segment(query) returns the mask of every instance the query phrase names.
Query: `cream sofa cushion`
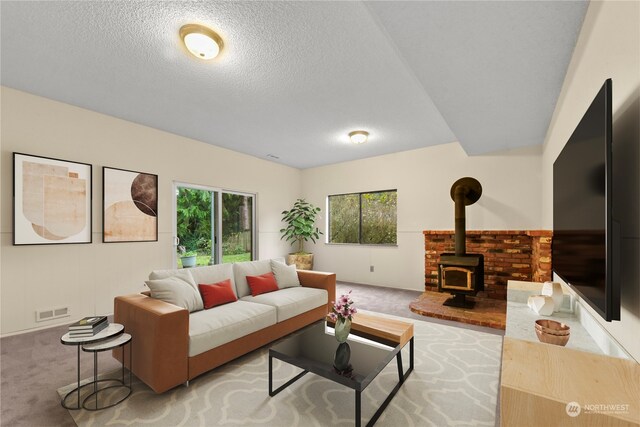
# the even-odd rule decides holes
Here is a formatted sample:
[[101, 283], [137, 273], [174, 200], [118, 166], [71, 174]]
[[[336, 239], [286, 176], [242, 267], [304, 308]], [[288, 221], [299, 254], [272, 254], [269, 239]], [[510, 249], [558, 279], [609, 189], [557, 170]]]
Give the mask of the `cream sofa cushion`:
[[251, 292], [246, 279], [246, 276], [257, 276], [271, 272], [270, 260], [262, 260], [258, 261], [253, 261], [234, 263], [233, 268], [237, 292], [237, 296], [240, 298], [251, 294]]
[[171, 276], [159, 279], [145, 281], [151, 292], [151, 297], [173, 304], [186, 309], [191, 313], [199, 310], [203, 310], [204, 306], [200, 293], [194, 288], [193, 284], [186, 281], [183, 275], [178, 276]]
[[238, 295], [236, 289], [233, 271], [233, 264], [217, 264], [219, 265], [205, 266], [192, 268], [190, 269], [196, 286], [199, 284], [211, 284], [220, 282], [227, 279], [231, 279], [231, 286], [236, 296]]
[[149, 279], [152, 280], [164, 279], [170, 277], [177, 277], [183, 280], [188, 283], [197, 290], [197, 286], [191, 273], [188, 269], [171, 269], [169, 270], [156, 270], [152, 271], [149, 275]]
[[275, 260], [271, 260], [271, 268], [274, 274], [279, 288], [282, 289], [296, 286], [300, 286], [299, 280], [295, 265], [291, 265], [289, 266], [282, 262]]
[[[237, 293], [235, 294], [240, 298], [251, 294], [251, 292], [246, 279], [246, 276], [258, 276], [267, 273], [272, 272], [271, 265], [271, 260], [265, 260], [252, 261], [233, 263], [233, 269]], [[285, 263], [284, 258], [274, 258], [273, 260]]]
[[277, 311], [277, 322], [281, 322], [318, 307], [328, 304], [328, 294], [326, 290], [313, 288], [301, 287], [293, 287], [254, 296], [249, 295], [241, 298], [241, 301], [264, 304], [270, 306], [275, 307]]
[[189, 316], [189, 357], [192, 357], [272, 325], [276, 324], [276, 310], [273, 306], [242, 301], [237, 301], [194, 313]]

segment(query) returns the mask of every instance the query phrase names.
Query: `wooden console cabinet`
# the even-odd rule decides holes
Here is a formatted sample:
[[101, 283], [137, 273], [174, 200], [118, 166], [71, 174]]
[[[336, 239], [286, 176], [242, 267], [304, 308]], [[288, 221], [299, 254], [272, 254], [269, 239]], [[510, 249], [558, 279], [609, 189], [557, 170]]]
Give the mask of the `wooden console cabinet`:
[[[597, 426], [640, 426], [640, 364], [634, 361], [595, 354], [552, 345], [504, 337], [502, 371], [500, 390], [500, 424], [505, 427], [538, 426], [544, 427], [559, 426], [578, 426], [582, 427]], [[580, 405], [580, 412], [576, 415], [577, 409], [575, 405], [568, 412], [567, 405], [574, 401]]]

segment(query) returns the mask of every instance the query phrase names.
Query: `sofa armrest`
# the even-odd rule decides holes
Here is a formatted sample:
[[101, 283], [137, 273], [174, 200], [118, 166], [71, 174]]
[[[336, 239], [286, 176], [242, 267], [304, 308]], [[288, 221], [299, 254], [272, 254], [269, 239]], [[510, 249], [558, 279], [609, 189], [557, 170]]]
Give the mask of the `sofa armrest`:
[[302, 286], [323, 289], [325, 289], [328, 293], [327, 313], [331, 311], [332, 304], [335, 300], [336, 282], [336, 274], [332, 273], [306, 270], [297, 270], [299, 281]]
[[126, 332], [132, 335], [132, 372], [156, 392], [161, 393], [187, 381], [188, 377], [189, 317], [188, 310], [142, 294], [117, 296], [114, 301], [114, 321], [124, 325]]

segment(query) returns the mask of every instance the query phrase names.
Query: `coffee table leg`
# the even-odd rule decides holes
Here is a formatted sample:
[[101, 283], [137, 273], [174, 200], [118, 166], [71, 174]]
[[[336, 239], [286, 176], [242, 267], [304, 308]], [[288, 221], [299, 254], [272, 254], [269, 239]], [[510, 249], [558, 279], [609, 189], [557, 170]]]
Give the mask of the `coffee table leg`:
[[271, 396], [275, 395], [273, 394], [272, 383], [272, 357], [273, 356], [269, 355], [269, 361], [268, 365], [269, 365], [268, 379], [269, 395]]
[[409, 375], [414, 369], [414, 338], [412, 337], [409, 342], [409, 367], [407, 371], [403, 373], [403, 366], [401, 352], [397, 353], [397, 366], [400, 382], [400, 383], [404, 382]]
[[[386, 399], [377, 410], [367, 424], [367, 427], [373, 426], [391, 401], [414, 368], [414, 338], [412, 337], [409, 343], [410, 357], [410, 365], [407, 371], [403, 372], [402, 358], [399, 351], [396, 356], [399, 381], [395, 386]], [[356, 413], [358, 418], [356, 420], [356, 426], [360, 426], [360, 421], [359, 417], [360, 411], [360, 401], [359, 392], [356, 392]]]
[[409, 372], [413, 370], [414, 366], [414, 338], [413, 336], [410, 340], [410, 370]]
[[355, 395], [355, 425], [356, 427], [360, 427], [361, 425], [361, 391], [356, 390]]
[[310, 371], [304, 370], [281, 386], [274, 390], [273, 391], [272, 384], [272, 357], [270, 354], [269, 359], [269, 394], [272, 398], [274, 396], [299, 379], [306, 374]]

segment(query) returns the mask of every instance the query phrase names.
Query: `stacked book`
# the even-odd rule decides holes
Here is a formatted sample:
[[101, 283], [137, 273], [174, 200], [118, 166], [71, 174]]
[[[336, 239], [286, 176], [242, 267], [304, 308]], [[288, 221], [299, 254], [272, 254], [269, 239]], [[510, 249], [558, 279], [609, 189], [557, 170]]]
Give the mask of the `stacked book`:
[[108, 326], [108, 321], [106, 316], [93, 316], [91, 317], [86, 317], [73, 324], [69, 325], [69, 338], [75, 338], [90, 337], [96, 334]]

